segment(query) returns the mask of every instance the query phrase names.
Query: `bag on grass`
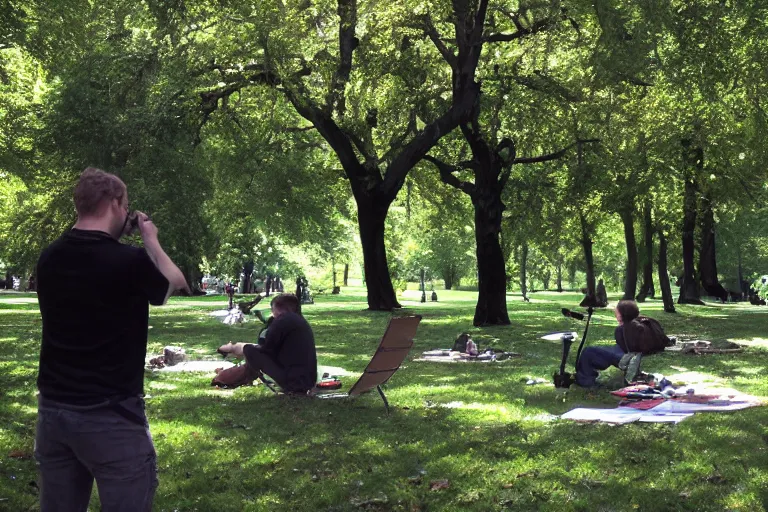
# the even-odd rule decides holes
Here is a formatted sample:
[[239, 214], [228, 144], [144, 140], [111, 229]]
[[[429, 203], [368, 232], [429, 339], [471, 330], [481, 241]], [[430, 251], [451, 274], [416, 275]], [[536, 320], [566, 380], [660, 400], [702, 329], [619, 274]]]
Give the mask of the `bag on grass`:
[[456, 339], [453, 347], [453, 351], [457, 351], [463, 353], [467, 353], [467, 345], [471, 340], [471, 339], [468, 333], [462, 333]]
[[224, 388], [231, 389], [246, 385], [252, 384], [256, 377], [250, 370], [247, 364], [243, 364], [220, 371], [214, 378], [211, 383], [212, 386], [218, 386]]

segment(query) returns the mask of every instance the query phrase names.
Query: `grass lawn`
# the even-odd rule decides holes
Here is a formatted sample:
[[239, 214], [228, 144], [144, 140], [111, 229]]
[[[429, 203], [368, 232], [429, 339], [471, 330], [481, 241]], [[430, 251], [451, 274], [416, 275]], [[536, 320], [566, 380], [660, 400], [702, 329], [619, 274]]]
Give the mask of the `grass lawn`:
[[[529, 304], [509, 295], [510, 327], [472, 328], [476, 293], [439, 291], [440, 303], [418, 304], [419, 291], [406, 291], [404, 312], [424, 315], [411, 355], [385, 389], [393, 409], [389, 417], [375, 392], [352, 401], [325, 401], [274, 396], [261, 385], [228, 391], [210, 388], [211, 374], [147, 373], [145, 383], [149, 419], [158, 454], [160, 484], [154, 505], [157, 511], [283, 511], [436, 510], [669, 511], [768, 511], [768, 408], [760, 407], [732, 413], [701, 413], [675, 426], [647, 424], [613, 426], [567, 422], [553, 417], [577, 406], [615, 406], [616, 400], [605, 391], [557, 390], [548, 382], [560, 359], [560, 342], [537, 339], [548, 331], [579, 330], [584, 326], [560, 315], [560, 307], [574, 307], [580, 298], [577, 294], [534, 293]], [[0, 294], [0, 511], [37, 510], [36, 471], [32, 457], [36, 411], [35, 384], [41, 323], [34, 295]], [[674, 380], [717, 382], [755, 395], [768, 396], [768, 308], [739, 304], [678, 307], [678, 314], [664, 314], [659, 300], [640, 305], [643, 312], [660, 320], [669, 334], [743, 343], [747, 349], [740, 354], [696, 356], [666, 353], [644, 359], [643, 370], [671, 375]], [[391, 315], [366, 311], [364, 288], [345, 288], [341, 296], [321, 296], [303, 312], [314, 329], [320, 364], [361, 373], [374, 350]], [[159, 353], [164, 345], [182, 345], [193, 357], [212, 358], [216, 347], [227, 341], [253, 341], [259, 326], [255, 320], [243, 326], [225, 326], [207, 314], [227, 304], [220, 298], [173, 298], [167, 306], [151, 309], [148, 352]], [[460, 332], [469, 331], [482, 348], [488, 345], [517, 352], [523, 357], [490, 364], [442, 364], [412, 361], [425, 349], [449, 347]], [[615, 322], [612, 310], [599, 310], [594, 317], [588, 344], [611, 344]], [[448, 488], [430, 490], [432, 481], [448, 480]], [[549, 383], [529, 386], [524, 381], [539, 377]], [[346, 390], [357, 377], [350, 375], [342, 378]], [[98, 510], [95, 491], [92, 510]]]

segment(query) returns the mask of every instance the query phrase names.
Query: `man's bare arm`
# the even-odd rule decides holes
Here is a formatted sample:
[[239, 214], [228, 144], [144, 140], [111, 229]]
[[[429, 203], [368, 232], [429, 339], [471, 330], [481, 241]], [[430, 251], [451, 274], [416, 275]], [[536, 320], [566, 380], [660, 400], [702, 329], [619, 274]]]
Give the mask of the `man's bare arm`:
[[169, 283], [169, 287], [165, 299], [163, 303], [167, 302], [168, 298], [176, 290], [182, 289], [191, 294], [189, 287], [183, 274], [161, 247], [157, 235], [158, 231], [156, 226], [152, 222], [145, 214], [138, 212], [139, 218], [139, 227], [146, 251], [152, 261], [161, 273], [165, 276]]

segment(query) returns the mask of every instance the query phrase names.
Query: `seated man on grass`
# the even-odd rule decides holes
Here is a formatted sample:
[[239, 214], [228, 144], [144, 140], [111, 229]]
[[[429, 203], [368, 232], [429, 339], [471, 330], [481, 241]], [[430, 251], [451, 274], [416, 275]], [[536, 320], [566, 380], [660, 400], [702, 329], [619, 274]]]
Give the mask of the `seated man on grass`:
[[630, 351], [625, 336], [625, 328], [634, 320], [639, 317], [639, 308], [634, 300], [620, 300], [615, 309], [615, 315], [619, 325], [615, 330], [616, 345], [609, 347], [588, 347], [583, 350], [577, 363], [576, 383], [582, 387], [589, 388], [598, 386], [597, 379], [599, 372], [606, 369], [610, 366], [618, 366], [623, 356]]
[[275, 297], [270, 304], [273, 318], [262, 344], [240, 343], [229, 343], [220, 347], [218, 351], [222, 354], [245, 358], [251, 377], [256, 378], [262, 373], [270, 376], [285, 392], [304, 394], [315, 386], [317, 379], [317, 359], [312, 329], [300, 313], [299, 299], [293, 294], [282, 294]]

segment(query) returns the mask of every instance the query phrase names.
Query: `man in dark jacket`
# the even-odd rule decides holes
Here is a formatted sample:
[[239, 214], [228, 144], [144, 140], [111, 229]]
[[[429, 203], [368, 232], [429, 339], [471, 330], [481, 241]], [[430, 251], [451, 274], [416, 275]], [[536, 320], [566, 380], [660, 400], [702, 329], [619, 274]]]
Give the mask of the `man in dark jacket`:
[[313, 333], [310, 326], [299, 312], [300, 305], [298, 297], [291, 294], [281, 294], [272, 299], [271, 306], [273, 319], [262, 344], [239, 343], [223, 345], [218, 352], [244, 358], [254, 378], [260, 372], [269, 376], [283, 389], [288, 392], [304, 394], [315, 386], [317, 379], [317, 360]]
[[38, 296], [42, 320], [42, 341], [37, 382], [39, 393], [38, 418], [34, 452], [41, 476], [41, 511], [84, 511], [88, 507], [95, 478], [103, 511], [150, 511], [157, 482], [156, 456], [144, 411], [143, 382], [148, 329], [149, 304], [162, 305], [175, 289], [188, 289], [184, 276], [159, 245], [156, 226], [141, 212], [135, 214], [136, 225], [144, 242], [144, 249], [122, 244], [118, 241], [131, 227], [126, 186], [118, 177], [90, 167], [81, 174], [74, 192], [74, 201], [78, 217], [75, 225], [43, 251], [37, 264]]

